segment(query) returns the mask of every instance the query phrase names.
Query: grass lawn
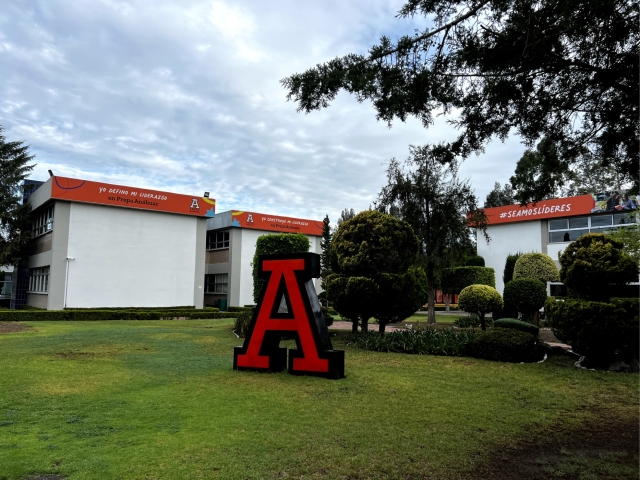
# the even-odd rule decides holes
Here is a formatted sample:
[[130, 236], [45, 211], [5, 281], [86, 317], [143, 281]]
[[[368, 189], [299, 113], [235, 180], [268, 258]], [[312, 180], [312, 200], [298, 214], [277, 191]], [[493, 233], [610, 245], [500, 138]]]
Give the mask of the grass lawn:
[[346, 379], [338, 380], [232, 371], [232, 347], [242, 343], [231, 332], [232, 320], [190, 320], [184, 321], [31, 322], [29, 331], [0, 334], [0, 479], [22, 479], [52, 474], [71, 479], [294, 478], [394, 479], [563, 478], [638, 479], [638, 375], [576, 370], [560, 357], [541, 364], [508, 364], [464, 358], [374, 353], [349, 347], [346, 331], [333, 338], [334, 348], [346, 350]]

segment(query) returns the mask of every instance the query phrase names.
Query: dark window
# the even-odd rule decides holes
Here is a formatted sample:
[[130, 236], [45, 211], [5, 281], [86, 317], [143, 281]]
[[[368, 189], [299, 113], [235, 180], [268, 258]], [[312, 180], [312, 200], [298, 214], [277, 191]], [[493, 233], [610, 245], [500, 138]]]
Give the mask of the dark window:
[[592, 216], [591, 219], [591, 226], [593, 227], [610, 226], [612, 225], [612, 216], [610, 215], [599, 215], [597, 216]]
[[212, 250], [229, 248], [229, 229], [224, 231], [215, 231], [207, 232], [207, 250]]
[[549, 230], [558, 230], [567, 229], [568, 227], [567, 223], [567, 219], [561, 219], [559, 220], [550, 220], [549, 223]]
[[569, 219], [569, 228], [571, 229], [582, 228], [588, 228], [589, 226], [589, 218], [587, 217], [576, 217], [578, 218], [573, 218]]
[[205, 293], [211, 293], [224, 294], [228, 293], [228, 274], [209, 274], [205, 275]]

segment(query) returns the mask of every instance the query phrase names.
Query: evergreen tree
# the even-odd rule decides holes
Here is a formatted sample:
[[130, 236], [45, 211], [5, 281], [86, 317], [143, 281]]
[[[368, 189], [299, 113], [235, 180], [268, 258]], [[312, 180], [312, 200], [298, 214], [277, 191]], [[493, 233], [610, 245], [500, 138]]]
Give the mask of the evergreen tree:
[[8, 142], [3, 134], [3, 129], [0, 125], [0, 265], [17, 265], [27, 259], [27, 248], [31, 235], [31, 207], [29, 203], [22, 204], [22, 183], [35, 165], [28, 163], [33, 159], [33, 155], [28, 155], [28, 146], [18, 141]]
[[308, 112], [326, 108], [342, 88], [360, 100], [371, 100], [378, 118], [390, 124], [395, 119], [405, 120], [410, 116], [418, 117], [427, 128], [437, 115], [457, 114], [451, 121], [459, 130], [459, 136], [444, 148], [452, 158], [482, 152], [487, 142], [496, 137], [503, 140], [514, 130], [529, 147], [546, 136], [557, 146], [559, 162], [557, 168], [548, 170], [549, 182], [532, 191], [538, 201], [551, 193], [543, 187], [551, 188], [569, 173], [571, 165], [585, 146], [593, 152], [599, 151], [606, 167], [613, 158], [619, 159], [618, 168], [624, 178], [638, 185], [640, 116], [638, 101], [640, 33], [637, 2], [626, 0], [408, 0], [397, 16], [402, 19], [418, 15], [426, 17], [426, 29], [396, 36], [395, 42], [385, 36], [365, 54], [354, 53], [334, 59], [281, 80], [289, 99], [296, 102], [300, 111]]
[[503, 188], [499, 182], [495, 182], [494, 188], [487, 196], [484, 205], [485, 208], [504, 206], [515, 204], [515, 200], [513, 194], [513, 189], [509, 183], [505, 183]]
[[[331, 245], [332, 237], [329, 217], [326, 215], [323, 221], [322, 237], [321, 242], [321, 247], [322, 251], [321, 256], [321, 277], [322, 281], [321, 285], [322, 289], [326, 291], [326, 277], [332, 273], [331, 268]], [[328, 306], [328, 297], [327, 299], [327, 308]]]
[[403, 169], [394, 158], [388, 167], [388, 184], [379, 195], [378, 210], [385, 211], [394, 206], [402, 219], [411, 225], [420, 242], [420, 250], [426, 265], [426, 274], [428, 285], [429, 323], [435, 323], [435, 293], [436, 281], [443, 269], [453, 265], [445, 265], [444, 259], [453, 260], [472, 249], [472, 229], [479, 228], [486, 236], [486, 217], [477, 204], [477, 200], [469, 183], [458, 179], [455, 164], [442, 165], [437, 147], [418, 147], [410, 146], [411, 157], [406, 161], [407, 170]]

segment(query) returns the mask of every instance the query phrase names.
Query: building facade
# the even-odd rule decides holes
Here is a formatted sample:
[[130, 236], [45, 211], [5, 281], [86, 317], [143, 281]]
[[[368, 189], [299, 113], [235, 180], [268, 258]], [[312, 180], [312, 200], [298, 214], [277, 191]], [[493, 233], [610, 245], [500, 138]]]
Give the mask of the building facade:
[[300, 232], [310, 237], [310, 252], [320, 252], [321, 222], [233, 210], [215, 216], [215, 201], [206, 195], [201, 197], [53, 176], [46, 182], [25, 181], [25, 200], [31, 204], [33, 214], [32, 251], [26, 267], [18, 269], [3, 268], [2, 300], [10, 299], [11, 308], [33, 307], [45, 309], [120, 307], [163, 307], [216, 305], [223, 308], [253, 303], [253, 285], [251, 269], [257, 237], [282, 232]]
[[[622, 196], [588, 195], [547, 200], [525, 206], [513, 205], [485, 209], [488, 221], [487, 232], [491, 238], [488, 242], [478, 230], [477, 254], [485, 258], [485, 266], [494, 268], [496, 276], [496, 289], [502, 294], [504, 286], [502, 277], [507, 256], [511, 254], [537, 252], [549, 255], [560, 269], [559, 256], [569, 244], [586, 233], [601, 233], [637, 223], [637, 204], [634, 197], [626, 205], [622, 205]], [[560, 294], [562, 285], [558, 283], [549, 285], [549, 293], [553, 295]]]

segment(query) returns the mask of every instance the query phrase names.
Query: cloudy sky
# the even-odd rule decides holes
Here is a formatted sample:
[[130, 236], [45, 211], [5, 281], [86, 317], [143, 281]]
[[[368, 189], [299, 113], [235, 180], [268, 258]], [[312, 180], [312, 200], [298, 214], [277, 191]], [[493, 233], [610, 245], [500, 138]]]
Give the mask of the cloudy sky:
[[[371, 103], [361, 103], [342, 92], [330, 108], [306, 115], [296, 112], [296, 105], [288, 101], [279, 80], [329, 59], [349, 53], [365, 53], [384, 33], [392, 38], [428, 26], [426, 19], [396, 19], [403, 0], [322, 0], [237, 0], [233, 1], [5, 0], [0, 11], [0, 123], [8, 140], [25, 140], [38, 163], [31, 178], [45, 180], [49, 168], [57, 175], [191, 194], [210, 191], [217, 200], [217, 211], [235, 209], [319, 219], [328, 213], [333, 224], [344, 207], [358, 211], [368, 208], [384, 184], [386, 167], [391, 158], [406, 159], [409, 146], [454, 139], [456, 132], [441, 118], [427, 130], [415, 119], [391, 127], [377, 121]], [[461, 177], [469, 178], [482, 202], [496, 181], [507, 182], [525, 148], [514, 135], [504, 144], [495, 139], [481, 156], [469, 158], [461, 169]]]

